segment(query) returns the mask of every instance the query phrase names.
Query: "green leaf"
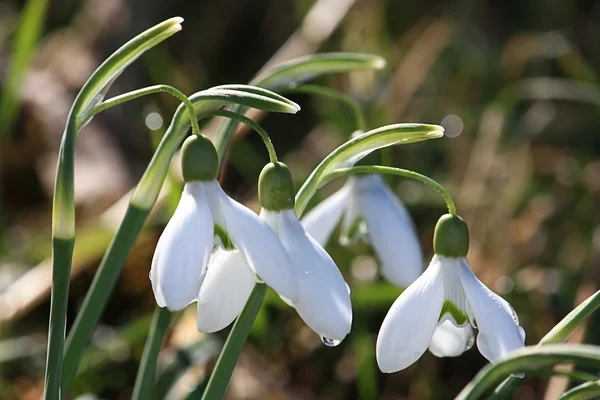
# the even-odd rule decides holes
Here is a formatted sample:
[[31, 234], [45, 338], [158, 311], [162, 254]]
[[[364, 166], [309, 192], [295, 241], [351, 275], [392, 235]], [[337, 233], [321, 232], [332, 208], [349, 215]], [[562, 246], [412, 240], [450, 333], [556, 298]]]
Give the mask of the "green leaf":
[[[590, 316], [600, 305], [600, 289], [574, 309], [566, 316], [552, 329], [541, 339], [538, 345], [544, 345], [564, 342], [586, 318]], [[517, 378], [513, 377], [509, 377], [497, 388], [490, 398], [490, 400], [495, 399], [501, 399], [511, 397], [516, 391], [521, 381]]]
[[259, 74], [251, 83], [265, 88], [276, 89], [298, 84], [314, 78], [321, 75], [345, 72], [361, 69], [382, 69], [386, 64], [385, 59], [379, 56], [368, 54], [339, 52], [341, 53], [321, 53], [298, 58], [277, 65]]
[[[301, 57], [279, 64], [262, 72], [249, 83], [253, 85], [272, 90], [282, 90], [322, 75], [346, 72], [362, 69], [382, 69], [385, 65], [385, 59], [375, 55], [358, 53], [322, 53]], [[219, 154], [224, 153], [233, 134], [236, 125], [235, 121], [227, 120], [221, 125], [216, 133], [215, 145]], [[236, 107], [231, 110], [242, 115], [245, 111], [244, 107]]]
[[479, 398], [502, 379], [512, 374], [531, 372], [566, 362], [573, 362], [579, 365], [597, 367], [600, 363], [600, 347], [589, 345], [552, 344], [538, 347], [526, 347], [512, 352], [503, 360], [495, 364], [490, 364], [481, 370], [475, 377], [459, 394], [455, 400], [474, 400]]
[[243, 92], [250, 93], [267, 97], [284, 102], [297, 109], [298, 112], [301, 109], [299, 105], [283, 96], [270, 90], [260, 87], [256, 86], [240, 84], [228, 84], [216, 86], [211, 88], [211, 90], [234, 90], [239, 92]]
[[596, 399], [600, 398], [600, 381], [596, 381], [592, 382], [588, 382], [581, 384], [562, 394], [557, 400], [589, 400]]
[[15, 36], [11, 62], [4, 78], [4, 86], [0, 101], [0, 139], [10, 133], [17, 113], [19, 101], [19, 94], [22, 82], [33, 56], [44, 26], [44, 19], [49, 1], [47, 0], [29, 0], [24, 7]]
[[444, 132], [442, 126], [421, 124], [395, 124], [378, 128], [367, 132], [350, 140], [331, 152], [313, 171], [298, 192], [296, 198], [296, 213], [301, 215], [309, 200], [320, 187], [327, 183], [327, 175], [338, 169], [342, 169], [351, 166], [375, 150], [398, 144], [407, 144], [442, 137]]
[[101, 102], [113, 83], [124, 70], [128, 66], [138, 58], [146, 51], [181, 30], [181, 24], [184, 20], [179, 17], [174, 17], [163, 22], [153, 27], [138, 35], [120, 48], [99, 66], [88, 80], [79, 93], [73, 105], [71, 113], [75, 115], [83, 123], [87, 122], [88, 117], [87, 113], [95, 106]]

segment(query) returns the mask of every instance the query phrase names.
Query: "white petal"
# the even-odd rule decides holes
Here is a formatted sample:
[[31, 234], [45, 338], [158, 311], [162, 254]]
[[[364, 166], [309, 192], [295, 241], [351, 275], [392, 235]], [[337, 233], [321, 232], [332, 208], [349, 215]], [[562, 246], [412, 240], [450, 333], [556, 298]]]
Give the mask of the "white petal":
[[325, 246], [336, 226], [340, 220], [346, 205], [350, 191], [350, 185], [346, 184], [338, 191], [321, 202], [302, 217], [301, 223], [306, 231], [321, 245]]
[[300, 298], [292, 302], [298, 313], [310, 328], [323, 338], [339, 341], [343, 340], [350, 330], [352, 319], [352, 313], [350, 297], [347, 286], [340, 271], [326, 251], [311, 237], [304, 230], [292, 209], [279, 212], [262, 211], [262, 215], [278, 234], [292, 261], [295, 271], [300, 290]]
[[217, 185], [218, 202], [224, 226], [234, 245], [243, 255], [249, 267], [262, 280], [280, 294], [292, 300], [299, 298], [299, 290], [294, 271], [289, 257], [276, 234], [268, 225], [249, 209], [229, 197]]
[[248, 267], [242, 255], [237, 251], [226, 251], [219, 248], [210, 262], [206, 274], [198, 295], [197, 320], [197, 327], [199, 331], [210, 333], [218, 331], [232, 323], [242, 310], [255, 284], [255, 275]]
[[379, 367], [382, 372], [389, 373], [398, 371], [406, 368], [418, 360], [427, 348], [435, 331], [444, 300], [443, 289], [443, 281], [441, 273], [441, 264], [434, 259], [425, 272], [398, 297], [390, 309], [383, 322], [377, 339], [376, 354]]
[[405, 288], [420, 276], [423, 266], [423, 258], [419, 241], [411, 219], [401, 203], [378, 175], [360, 177], [357, 185], [356, 194], [360, 202], [360, 211], [366, 222], [371, 243], [380, 261], [382, 275], [391, 282]]
[[157, 304], [161, 307], [166, 307], [170, 310], [174, 311], [182, 309], [195, 300], [213, 247], [213, 222], [209, 206], [206, 201], [201, 183], [187, 183], [176, 211], [163, 232], [158, 242], [152, 262], [150, 277]]
[[477, 343], [482, 355], [492, 362], [497, 361], [502, 358], [509, 352], [524, 346], [524, 333], [513, 317], [511, 309], [507, 302], [494, 293], [479, 281], [470, 268], [466, 259], [463, 259], [458, 273], [479, 331]]
[[465, 351], [471, 348], [473, 344], [474, 337], [472, 328], [468, 325], [460, 327], [455, 326], [451, 320], [445, 320], [442, 324], [438, 325], [429, 345], [429, 349], [431, 353], [438, 357], [455, 357], [460, 355]]

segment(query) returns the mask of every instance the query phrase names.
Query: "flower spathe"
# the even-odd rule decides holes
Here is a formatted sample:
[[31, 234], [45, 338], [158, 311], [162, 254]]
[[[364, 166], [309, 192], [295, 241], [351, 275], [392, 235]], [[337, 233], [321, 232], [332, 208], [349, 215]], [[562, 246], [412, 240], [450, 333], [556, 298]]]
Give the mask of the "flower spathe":
[[385, 318], [377, 339], [376, 353], [378, 364], [381, 370], [388, 373], [399, 371], [406, 368], [418, 360], [428, 347], [436, 356], [456, 356], [469, 348], [473, 333], [471, 327], [478, 329], [477, 345], [482, 355], [492, 362], [498, 361], [512, 351], [524, 346], [525, 335], [524, 330], [520, 327], [514, 311], [506, 301], [494, 293], [478, 280], [464, 257], [457, 258], [435, 255], [426, 271], [397, 298]]
[[[276, 211], [262, 209], [260, 216], [278, 235], [291, 260], [299, 288], [299, 295], [297, 299], [291, 299], [279, 292], [285, 302], [293, 306], [309, 327], [325, 340], [336, 342], [342, 341], [351, 329], [352, 314], [349, 290], [339, 270], [331, 258], [322, 247], [306, 233], [292, 209]], [[241, 311], [254, 285], [251, 275], [246, 272], [247, 268], [245, 261], [236, 252], [220, 251], [209, 265], [205, 280], [198, 295], [198, 329], [207, 332], [213, 332], [221, 329], [230, 324]]]
[[[267, 224], [251, 211], [225, 194], [216, 180], [206, 181], [199, 180], [186, 183], [179, 205], [160, 238], [152, 262], [150, 276], [157, 304], [173, 311], [183, 309], [197, 298], [214, 248], [221, 246], [231, 246], [248, 267], [252, 279], [258, 277], [282, 295], [297, 299], [299, 295], [298, 283], [289, 258], [277, 236]], [[214, 259], [220, 259], [218, 253]]]
[[371, 244], [380, 262], [382, 275], [391, 282], [402, 287], [406, 287], [419, 277], [422, 271], [423, 263], [422, 253], [418, 238], [411, 219], [401, 202], [392, 192], [379, 175], [352, 176], [340, 190], [316, 206], [302, 218], [302, 224], [309, 234], [322, 245], [325, 245], [339, 221], [342, 220], [342, 235], [340, 240], [342, 244], [348, 244], [360, 238]]

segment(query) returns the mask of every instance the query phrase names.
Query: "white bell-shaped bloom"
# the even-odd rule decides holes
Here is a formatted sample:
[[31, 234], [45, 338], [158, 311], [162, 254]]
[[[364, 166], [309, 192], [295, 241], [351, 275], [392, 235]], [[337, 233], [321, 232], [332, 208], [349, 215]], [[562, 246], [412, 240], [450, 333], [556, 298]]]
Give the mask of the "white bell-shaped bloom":
[[[291, 260], [299, 288], [299, 297], [291, 300], [284, 293], [279, 292], [284, 301], [294, 307], [307, 325], [319, 335], [326, 344], [331, 345], [339, 343], [350, 331], [352, 318], [352, 314], [349, 290], [339, 270], [327, 252], [311, 237], [307, 234], [296, 216], [294, 210], [270, 211], [263, 209], [259, 215], [268, 224], [279, 237]], [[210, 262], [206, 276], [198, 297], [198, 327], [200, 331], [210, 332], [219, 330], [230, 324], [241, 311], [252, 289], [254, 281], [247, 271], [245, 260], [234, 252], [223, 252]]]
[[376, 350], [377, 360], [381, 370], [388, 373], [405, 369], [419, 359], [428, 347], [435, 356], [456, 356], [471, 347], [473, 334], [471, 326], [478, 329], [477, 345], [482, 355], [492, 362], [499, 360], [509, 352], [524, 346], [525, 332], [519, 325], [515, 312], [508, 303], [490, 290], [477, 279], [465, 258], [452, 258], [435, 255], [426, 271], [397, 298], [385, 318], [379, 333]]
[[423, 258], [419, 241], [411, 219], [400, 200], [395, 196], [379, 175], [352, 176], [341, 189], [308, 212], [302, 219], [302, 224], [308, 233], [324, 247], [339, 221], [343, 219], [341, 243], [346, 244], [353, 242], [360, 238], [371, 244], [380, 262], [382, 276], [391, 282], [405, 288], [420, 276], [423, 266]]
[[[179, 205], [160, 238], [153, 258], [150, 276], [157, 304], [161, 307], [166, 307], [173, 311], [183, 309], [196, 299], [205, 276], [207, 265], [214, 249], [222, 245], [231, 246], [248, 267], [250, 272], [247, 276], [258, 277], [282, 295], [295, 299], [299, 299], [299, 288], [290, 259], [277, 236], [269, 226], [251, 211], [225, 194], [216, 181], [195, 181], [186, 183]], [[217, 254], [215, 262], [223, 257]]]

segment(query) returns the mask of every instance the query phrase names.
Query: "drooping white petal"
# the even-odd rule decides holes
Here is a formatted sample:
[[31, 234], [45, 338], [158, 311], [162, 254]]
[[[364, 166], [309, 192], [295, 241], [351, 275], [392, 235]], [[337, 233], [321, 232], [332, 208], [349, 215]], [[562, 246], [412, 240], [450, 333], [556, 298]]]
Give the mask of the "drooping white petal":
[[182, 309], [195, 300], [213, 247], [213, 221], [210, 209], [204, 194], [203, 182], [195, 182], [186, 184], [176, 211], [163, 232], [158, 242], [152, 262], [150, 277], [157, 304], [161, 307], [166, 307], [170, 310], [174, 311]]
[[479, 331], [477, 341], [480, 352], [491, 362], [497, 361], [502, 358], [508, 353], [524, 346], [524, 332], [513, 317], [511, 308], [507, 307], [508, 303], [493, 292], [477, 279], [470, 268], [466, 259], [462, 259], [461, 265], [458, 273]]
[[242, 254], [251, 270], [263, 281], [279, 293], [292, 300], [299, 298], [299, 290], [291, 260], [276, 234], [268, 225], [249, 209], [227, 196], [218, 185], [213, 187], [217, 200], [214, 207], [218, 209], [218, 214], [224, 228], [231, 239], [235, 248]]
[[294, 210], [287, 210], [276, 212], [262, 210], [261, 215], [278, 234], [292, 261], [295, 271], [300, 290], [300, 296], [298, 300], [292, 302], [298, 313], [310, 328], [322, 337], [334, 341], [342, 341], [351, 329], [352, 313], [349, 291], [341, 273], [331, 258], [321, 245], [306, 233], [297, 218]]
[[428, 347], [437, 325], [444, 299], [443, 290], [443, 282], [441, 272], [442, 265], [434, 258], [424, 273], [398, 297], [388, 312], [379, 331], [376, 348], [377, 363], [382, 372], [389, 373], [395, 372], [406, 368], [418, 360]]
[[423, 260], [421, 248], [416, 232], [408, 214], [401, 203], [378, 175], [357, 178], [356, 195], [360, 203], [360, 211], [366, 222], [370, 241], [380, 261], [382, 275], [391, 282], [405, 288], [420, 276], [423, 266]]
[[460, 327], [455, 326], [451, 320], [447, 319], [439, 325], [437, 327], [429, 345], [429, 349], [431, 353], [438, 357], [455, 357], [460, 355], [465, 351], [471, 348], [474, 341], [473, 329], [468, 325]]
[[198, 295], [197, 314], [197, 327], [199, 331], [210, 333], [218, 331], [232, 323], [242, 310], [255, 284], [255, 275], [248, 267], [243, 256], [239, 251], [228, 251], [219, 248], [211, 259], [203, 282]]
[[351, 188], [349, 184], [346, 184], [338, 191], [321, 202], [302, 217], [301, 223], [305, 230], [321, 245], [325, 246], [344, 212]]

